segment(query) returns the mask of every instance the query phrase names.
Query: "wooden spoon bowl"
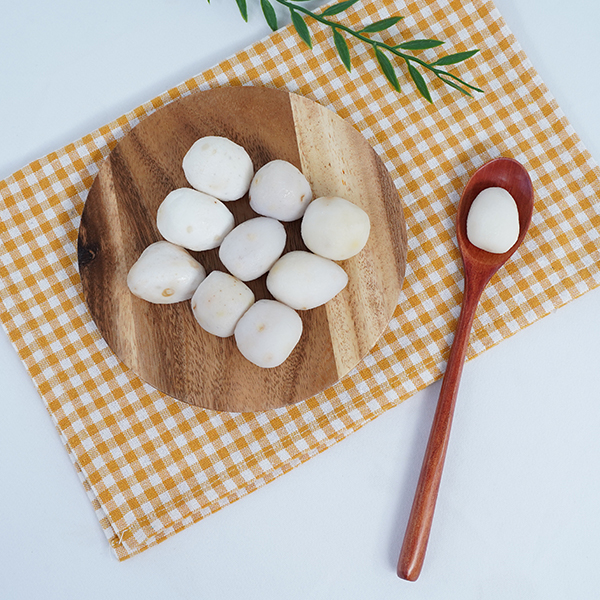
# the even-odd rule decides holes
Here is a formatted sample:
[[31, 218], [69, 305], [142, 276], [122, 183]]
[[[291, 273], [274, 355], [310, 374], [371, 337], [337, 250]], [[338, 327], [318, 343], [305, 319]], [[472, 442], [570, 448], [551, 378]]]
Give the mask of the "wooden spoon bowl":
[[[521, 244], [527, 232], [532, 217], [533, 207], [533, 187], [529, 175], [519, 162], [510, 158], [502, 157], [489, 161], [474, 173], [464, 190], [458, 206], [456, 225], [457, 240], [463, 261], [465, 272], [469, 272], [471, 279], [475, 275], [491, 278], [496, 271], [508, 260]], [[471, 243], [468, 238], [466, 225], [468, 213], [474, 200], [481, 191], [490, 187], [501, 187], [508, 191], [514, 199], [518, 207], [520, 232], [517, 241], [508, 251], [502, 254], [495, 254], [481, 249]]]
[[[409, 581], [415, 581], [421, 572], [430, 532], [448, 444], [454, 409], [474, 316], [483, 290], [491, 278], [519, 247], [525, 237], [532, 217], [534, 196], [532, 183], [527, 172], [517, 161], [507, 158], [498, 158], [487, 163], [473, 175], [465, 188], [458, 206], [456, 227], [458, 244], [463, 259], [465, 275], [465, 289], [462, 308], [445, 373], [425, 455], [398, 563], [398, 576]], [[519, 215], [520, 232], [517, 241], [507, 252], [500, 254], [491, 253], [472, 245], [467, 236], [466, 222], [470, 207], [477, 195], [483, 190], [490, 187], [502, 187], [510, 193], [516, 202]]]

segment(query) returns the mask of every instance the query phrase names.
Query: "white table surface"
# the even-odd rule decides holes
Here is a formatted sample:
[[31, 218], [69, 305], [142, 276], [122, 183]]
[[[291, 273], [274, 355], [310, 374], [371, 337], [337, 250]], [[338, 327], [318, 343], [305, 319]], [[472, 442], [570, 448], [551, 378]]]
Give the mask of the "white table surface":
[[[120, 564], [114, 557], [39, 395], [3, 331], [0, 336], [0, 599], [240, 599], [514, 599], [600, 599], [600, 289], [579, 298], [466, 365], [426, 563], [418, 583], [401, 581], [394, 571], [439, 388], [436, 383], [303, 466], [145, 553]], [[127, 0], [74, 0], [2, 2], [0, 48], [0, 178], [106, 123], [269, 33], [255, 0], [250, 0], [250, 24], [243, 23], [233, 0]], [[496, 4], [592, 154], [600, 160], [600, 121], [597, 117], [600, 3], [593, 0], [497, 0]]]

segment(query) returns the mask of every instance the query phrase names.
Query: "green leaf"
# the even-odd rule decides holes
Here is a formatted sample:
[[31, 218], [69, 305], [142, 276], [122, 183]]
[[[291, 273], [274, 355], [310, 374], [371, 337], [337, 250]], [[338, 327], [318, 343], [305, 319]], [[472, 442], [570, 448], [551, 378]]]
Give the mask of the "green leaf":
[[394, 47], [405, 50], [421, 50], [433, 48], [441, 45], [445, 43], [445, 42], [433, 39], [422, 39], [405, 42]]
[[357, 2], [359, 0], [347, 0], [334, 5], [333, 5], [328, 8], [321, 13], [322, 16], [331, 16], [336, 15], [346, 10]]
[[462, 87], [450, 80], [445, 79], [445, 78], [438, 75], [438, 78], [442, 81], [447, 85], [459, 91], [463, 94], [467, 96], [472, 97], [472, 95], [469, 91], [462, 88]]
[[375, 47], [375, 55], [379, 65], [384, 75], [390, 84], [396, 91], [400, 92], [400, 85], [399, 83], [393, 67], [389, 59], [379, 48]]
[[464, 61], [476, 54], [480, 50], [474, 50], [470, 51], [462, 52], [445, 56], [432, 63], [434, 65], [450, 65], [459, 63]]
[[347, 70], [351, 72], [351, 59], [349, 49], [346, 41], [342, 35], [337, 29], [333, 29], [333, 37], [335, 46], [342, 61]]
[[243, 19], [247, 22], [248, 20], [248, 16], [246, 0], [236, 0], [237, 5], [239, 9], [241, 15]]
[[261, 7], [266, 21], [272, 31], [277, 31], [278, 27], [277, 17], [274, 9], [269, 0], [261, 0]]
[[292, 22], [295, 29], [299, 36], [305, 43], [308, 47], [312, 49], [312, 43], [308, 27], [302, 17], [294, 10], [290, 8], [291, 18]]
[[454, 82], [458, 82], [459, 84], [479, 93], [485, 93], [482, 89], [470, 84], [449, 72], [443, 71], [434, 68], [434, 73], [441, 79], [446, 81], [445, 77], [451, 78]]
[[384, 19], [371, 24], [360, 30], [360, 33], [373, 33], [382, 31], [392, 26], [404, 18], [400, 16], [397, 16]]
[[419, 92], [428, 102], [432, 103], [431, 97], [425, 81], [423, 77], [419, 71], [411, 64], [407, 60], [407, 65], [409, 73]]

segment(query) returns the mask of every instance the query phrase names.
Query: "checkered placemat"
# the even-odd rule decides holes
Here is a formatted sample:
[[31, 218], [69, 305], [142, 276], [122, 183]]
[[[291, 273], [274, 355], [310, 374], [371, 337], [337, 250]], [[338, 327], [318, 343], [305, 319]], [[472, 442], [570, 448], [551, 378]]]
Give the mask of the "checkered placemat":
[[[444, 0], [361, 0], [342, 17], [355, 27], [399, 13], [406, 17], [398, 26], [412, 37], [436, 37], [446, 40], [445, 53], [480, 47], [480, 54], [455, 71], [486, 90], [472, 100], [432, 82], [432, 106], [404, 79], [402, 95], [390, 89], [369, 50], [357, 42], [352, 47], [354, 69], [349, 74], [337, 57], [329, 32], [311, 25], [314, 50], [306, 49], [289, 26], [76, 142], [24, 167], [0, 184], [0, 251], [2, 322], [44, 400], [114, 550], [121, 560], [140, 552], [299, 465], [441, 376], [459, 309], [463, 279], [454, 230], [455, 205], [470, 174], [484, 162], [499, 155], [512, 156], [528, 167], [537, 194], [533, 224], [523, 246], [487, 289], [475, 321], [470, 352], [474, 356], [600, 283], [600, 172], [491, 2]], [[157, 392], [121, 365], [101, 338], [84, 305], [76, 258], [76, 237], [84, 201], [100, 163], [125, 133], [152, 111], [193, 90], [232, 85], [283, 87], [326, 105], [359, 129], [384, 161], [403, 200], [409, 233], [408, 269], [404, 289], [390, 326], [369, 356], [345, 378], [321, 394], [293, 406], [259, 413], [218, 413], [185, 405]]]

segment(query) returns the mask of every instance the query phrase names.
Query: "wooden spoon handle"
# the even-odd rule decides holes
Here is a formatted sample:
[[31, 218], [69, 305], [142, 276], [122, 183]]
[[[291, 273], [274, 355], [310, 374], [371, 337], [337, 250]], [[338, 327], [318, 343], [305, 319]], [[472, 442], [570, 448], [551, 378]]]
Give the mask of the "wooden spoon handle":
[[414, 582], [418, 577], [423, 564], [435, 508], [449, 438], [456, 399], [475, 312], [481, 293], [472, 292], [467, 287], [457, 328], [448, 361], [416, 491], [398, 563], [397, 573], [400, 578]]

